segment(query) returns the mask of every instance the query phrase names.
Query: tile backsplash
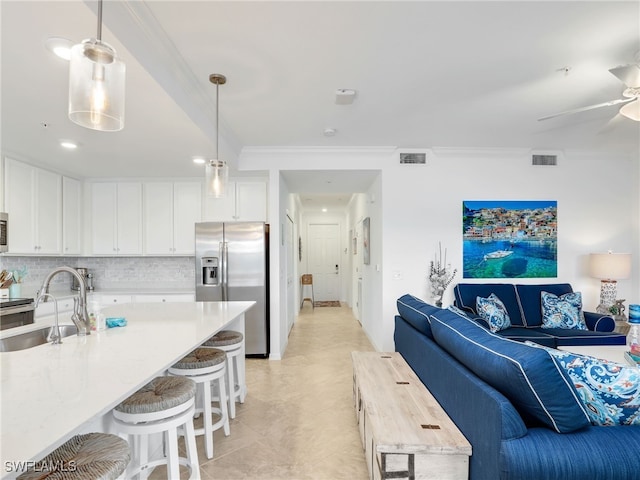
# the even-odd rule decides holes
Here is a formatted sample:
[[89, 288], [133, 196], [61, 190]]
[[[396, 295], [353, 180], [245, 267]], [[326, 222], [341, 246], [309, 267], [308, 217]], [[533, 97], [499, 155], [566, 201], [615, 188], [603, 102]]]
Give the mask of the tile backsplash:
[[[38, 287], [43, 281], [46, 275], [58, 266], [85, 267], [94, 275], [93, 285], [97, 292], [102, 288], [117, 288], [121, 286], [150, 286], [154, 285], [165, 288], [194, 288], [195, 274], [194, 257], [65, 257], [0, 256], [0, 269], [16, 270], [26, 266], [27, 274], [24, 280], [24, 286]], [[69, 274], [56, 275], [52, 281], [52, 285], [63, 287], [66, 283], [70, 288], [72, 280]]]

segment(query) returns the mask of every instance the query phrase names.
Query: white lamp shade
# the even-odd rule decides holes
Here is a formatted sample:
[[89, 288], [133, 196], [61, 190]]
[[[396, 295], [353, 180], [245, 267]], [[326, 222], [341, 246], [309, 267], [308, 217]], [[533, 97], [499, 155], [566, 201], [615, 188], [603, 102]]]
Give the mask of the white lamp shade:
[[125, 84], [125, 64], [117, 58], [115, 50], [105, 43], [94, 39], [89, 39], [72, 47], [71, 52], [69, 76], [69, 119], [79, 125], [91, 129], [103, 131], [120, 131], [124, 126]]
[[206, 193], [208, 197], [220, 198], [225, 196], [228, 184], [228, 166], [226, 162], [222, 160], [211, 160], [205, 165], [206, 185]]
[[595, 253], [590, 255], [590, 259], [589, 263], [591, 276], [595, 278], [613, 280], [629, 278], [631, 273], [631, 254], [623, 253]]
[[619, 111], [620, 114], [632, 120], [636, 121], [640, 121], [640, 100], [637, 99], [623, 106]]

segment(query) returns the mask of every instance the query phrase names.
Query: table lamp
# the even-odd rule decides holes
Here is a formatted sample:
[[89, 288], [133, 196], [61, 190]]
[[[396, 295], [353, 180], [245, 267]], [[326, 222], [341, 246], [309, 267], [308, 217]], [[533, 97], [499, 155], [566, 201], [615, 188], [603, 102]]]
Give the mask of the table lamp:
[[623, 253], [612, 253], [611, 251], [607, 253], [591, 253], [589, 263], [590, 275], [601, 280], [600, 303], [596, 310], [598, 313], [607, 314], [611, 314], [610, 308], [615, 304], [617, 291], [617, 280], [629, 278], [631, 273], [631, 254]]

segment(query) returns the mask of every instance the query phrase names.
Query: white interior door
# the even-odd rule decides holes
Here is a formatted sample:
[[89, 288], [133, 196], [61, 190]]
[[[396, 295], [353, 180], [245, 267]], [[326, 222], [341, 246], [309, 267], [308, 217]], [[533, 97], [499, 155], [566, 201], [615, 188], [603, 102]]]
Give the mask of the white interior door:
[[338, 224], [309, 224], [308, 229], [308, 242], [309, 246], [308, 257], [308, 265], [309, 271], [313, 276], [314, 295], [316, 301], [336, 301], [340, 300], [340, 280], [341, 276], [340, 259], [340, 242], [339, 238], [340, 228]]

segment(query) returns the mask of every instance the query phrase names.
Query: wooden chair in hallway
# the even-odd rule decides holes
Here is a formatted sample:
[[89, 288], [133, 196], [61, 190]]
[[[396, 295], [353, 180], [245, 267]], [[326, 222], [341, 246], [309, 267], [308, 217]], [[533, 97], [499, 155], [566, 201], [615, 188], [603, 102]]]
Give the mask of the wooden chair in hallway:
[[[302, 308], [305, 300], [309, 300], [312, 304], [312, 308], [315, 308], [315, 303], [313, 287], [313, 279], [312, 274], [303, 274], [301, 277], [301, 296], [303, 297], [301, 303], [300, 308]], [[311, 291], [311, 297], [304, 297], [304, 291], [305, 287], [310, 287]]]

